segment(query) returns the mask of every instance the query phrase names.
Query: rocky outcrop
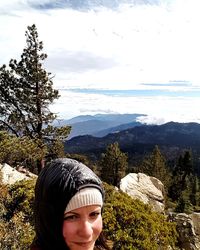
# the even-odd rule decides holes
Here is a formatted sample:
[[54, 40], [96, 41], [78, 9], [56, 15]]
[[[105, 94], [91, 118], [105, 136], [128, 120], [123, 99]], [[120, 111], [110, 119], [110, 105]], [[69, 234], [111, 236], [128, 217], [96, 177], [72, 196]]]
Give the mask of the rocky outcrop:
[[[130, 195], [132, 198], [136, 198], [147, 204], [151, 205], [154, 210], [158, 212], [164, 213], [164, 187], [161, 181], [156, 178], [146, 175], [142, 173], [130, 173], [122, 179], [120, 185], [120, 189]], [[187, 250], [200, 250], [200, 213], [193, 213], [188, 215], [184, 213], [174, 213], [170, 212], [170, 213], [166, 215], [169, 221], [175, 222], [177, 226], [178, 240], [178, 249]]]
[[161, 181], [154, 177], [148, 176], [146, 174], [140, 173], [130, 173], [122, 179], [121, 180], [120, 185], [120, 189], [130, 195], [131, 197], [136, 198], [147, 204], [151, 205], [154, 210], [158, 212], [164, 212], [164, 187]]
[[[164, 205], [164, 187], [161, 181], [156, 178], [146, 175], [142, 173], [130, 173], [121, 180], [120, 185], [120, 189], [128, 194], [133, 198], [136, 198], [147, 204], [151, 205], [154, 210], [158, 212], [164, 213], [165, 206]], [[169, 221], [175, 222], [177, 226], [178, 240], [178, 249], [187, 250], [200, 250], [200, 213], [193, 213], [188, 215], [184, 213], [173, 213], [171, 212], [165, 216], [167, 216]]]
[[17, 181], [24, 180], [36, 177], [38, 177], [27, 170], [23, 169], [23, 171], [21, 168], [21, 172], [15, 169], [8, 165], [9, 164], [4, 163], [2, 166], [0, 163], [0, 170], [2, 177], [2, 182], [5, 184], [13, 184]]
[[180, 249], [189, 250], [199, 250], [200, 248], [200, 223], [200, 215], [199, 213], [195, 213], [188, 215], [184, 213], [177, 213], [179, 214], [174, 213], [170, 213], [168, 217], [170, 221], [172, 221], [176, 223], [176, 226], [178, 234], [178, 247], [179, 245]]
[[[194, 229], [197, 236], [199, 240], [200, 243], [200, 213], [192, 213], [191, 215], [190, 213], [190, 217], [192, 220], [194, 225]], [[200, 245], [199, 248], [200, 250]]]

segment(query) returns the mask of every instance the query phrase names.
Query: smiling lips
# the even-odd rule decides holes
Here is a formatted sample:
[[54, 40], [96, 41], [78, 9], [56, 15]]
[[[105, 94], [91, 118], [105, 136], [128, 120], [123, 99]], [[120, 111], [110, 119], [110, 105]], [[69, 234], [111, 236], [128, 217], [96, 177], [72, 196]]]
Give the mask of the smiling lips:
[[90, 242], [76, 242], [74, 243], [80, 246], [86, 247], [90, 245], [91, 244], [91, 240]]

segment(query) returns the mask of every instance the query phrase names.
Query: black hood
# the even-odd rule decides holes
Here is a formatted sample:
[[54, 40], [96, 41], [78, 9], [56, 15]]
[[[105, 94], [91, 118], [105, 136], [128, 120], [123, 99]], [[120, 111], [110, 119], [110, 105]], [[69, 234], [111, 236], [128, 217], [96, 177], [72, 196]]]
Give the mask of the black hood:
[[95, 175], [93, 171], [83, 164], [75, 160], [66, 158], [63, 158], [54, 160], [42, 170], [38, 178], [35, 189], [35, 222], [36, 236], [35, 240], [36, 244], [44, 250], [51, 250], [55, 249], [62, 250], [67, 249], [66, 244], [62, 235], [62, 231], [63, 219], [64, 211], [67, 205], [71, 198], [75, 195], [77, 191], [83, 188], [90, 187], [94, 187], [100, 190], [100, 191], [104, 200], [104, 191], [101, 180]]

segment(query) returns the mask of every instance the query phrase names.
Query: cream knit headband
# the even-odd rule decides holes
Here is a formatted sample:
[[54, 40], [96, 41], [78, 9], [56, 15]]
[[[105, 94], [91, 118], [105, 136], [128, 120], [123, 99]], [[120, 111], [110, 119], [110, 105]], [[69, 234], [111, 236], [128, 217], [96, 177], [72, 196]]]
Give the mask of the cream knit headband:
[[90, 188], [86, 188], [82, 189], [79, 191], [72, 197], [67, 206], [64, 213], [66, 213], [75, 209], [86, 206], [91, 205], [98, 205], [102, 207], [103, 205], [103, 200], [101, 192], [96, 188], [94, 188], [88, 187]]

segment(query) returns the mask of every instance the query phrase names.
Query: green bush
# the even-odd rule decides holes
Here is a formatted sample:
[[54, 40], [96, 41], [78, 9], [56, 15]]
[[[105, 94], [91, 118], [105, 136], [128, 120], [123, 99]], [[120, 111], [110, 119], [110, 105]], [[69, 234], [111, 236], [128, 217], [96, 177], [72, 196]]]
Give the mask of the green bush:
[[7, 212], [6, 211], [5, 218], [8, 220], [12, 218], [16, 213], [21, 212], [22, 212], [24, 220], [31, 223], [32, 226], [33, 224], [33, 211], [34, 193], [35, 179], [31, 179], [29, 180], [25, 180], [19, 181], [9, 187], [8, 188], [8, 196], [7, 201], [5, 204]]
[[5, 250], [17, 250], [21, 249], [26, 250], [30, 249], [30, 245], [34, 237], [34, 229], [32, 225], [24, 218], [24, 216], [23, 212], [17, 212], [9, 221], [3, 220], [1, 217], [0, 222], [0, 249]]
[[0, 162], [4, 162], [12, 166], [26, 166], [29, 170], [33, 171], [35, 165], [37, 161], [41, 161], [45, 156], [47, 153], [47, 148], [45, 145], [42, 149], [39, 145], [41, 145], [41, 140], [31, 139], [25, 136], [21, 137], [18, 137], [14, 135], [10, 135], [10, 134], [4, 131], [0, 131]]
[[5, 250], [10, 250], [10, 249], [14, 250], [23, 249], [25, 250], [30, 248], [30, 245], [34, 237], [33, 218], [33, 207], [34, 193], [35, 179], [31, 180], [25, 180], [17, 182], [10, 186], [5, 185], [0, 183], [0, 240], [0, 249]]
[[151, 210], [150, 206], [143, 204], [141, 201], [133, 199], [125, 193], [117, 191], [111, 186], [105, 184], [106, 192], [106, 199], [104, 211], [103, 215], [104, 227], [104, 231], [108, 239], [113, 240], [113, 249], [118, 250], [147, 250], [168, 249], [169, 244], [174, 247], [176, 240], [177, 232], [176, 234], [175, 224], [171, 223], [166, 220], [165, 216]]

